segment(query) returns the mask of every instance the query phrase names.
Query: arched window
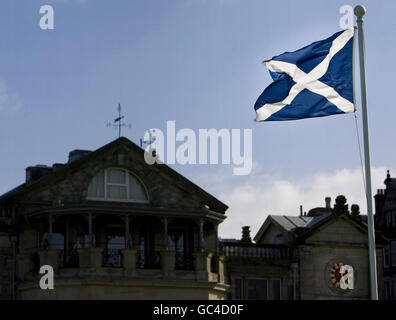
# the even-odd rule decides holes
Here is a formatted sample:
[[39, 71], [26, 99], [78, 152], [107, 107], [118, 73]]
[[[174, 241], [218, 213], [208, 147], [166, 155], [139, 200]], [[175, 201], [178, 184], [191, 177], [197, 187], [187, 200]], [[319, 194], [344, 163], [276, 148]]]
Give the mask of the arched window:
[[147, 194], [143, 185], [135, 176], [126, 170], [118, 168], [109, 168], [98, 172], [89, 184], [87, 199], [90, 200], [114, 201], [137, 202], [148, 202]]

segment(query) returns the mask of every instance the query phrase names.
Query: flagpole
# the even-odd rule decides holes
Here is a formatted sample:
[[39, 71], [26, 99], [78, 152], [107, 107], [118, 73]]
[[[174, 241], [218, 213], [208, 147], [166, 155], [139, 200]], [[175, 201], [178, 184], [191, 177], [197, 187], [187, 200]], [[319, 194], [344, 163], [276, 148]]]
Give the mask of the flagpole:
[[371, 177], [370, 155], [369, 144], [369, 135], [368, 116], [367, 103], [366, 80], [365, 57], [363, 21], [363, 17], [367, 11], [362, 5], [357, 5], [354, 9], [354, 13], [357, 18], [357, 26], [359, 38], [359, 49], [360, 69], [361, 91], [362, 112], [365, 160], [365, 175], [366, 187], [367, 209], [368, 232], [369, 248], [370, 277], [371, 300], [378, 300], [377, 274], [375, 237], [372, 200]]

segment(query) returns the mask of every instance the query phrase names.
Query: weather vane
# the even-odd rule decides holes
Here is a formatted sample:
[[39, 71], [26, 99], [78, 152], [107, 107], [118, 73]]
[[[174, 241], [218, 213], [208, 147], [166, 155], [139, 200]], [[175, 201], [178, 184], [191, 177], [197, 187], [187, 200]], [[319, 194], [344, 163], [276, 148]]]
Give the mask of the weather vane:
[[119, 136], [120, 138], [121, 136], [121, 127], [126, 127], [130, 128], [132, 127], [131, 124], [126, 124], [122, 122], [122, 119], [124, 119], [124, 116], [121, 116], [121, 106], [122, 105], [118, 104], [118, 111], [119, 115], [115, 120], [114, 118], [114, 123], [108, 122], [107, 125], [109, 127], [114, 126], [116, 129], [118, 126]]

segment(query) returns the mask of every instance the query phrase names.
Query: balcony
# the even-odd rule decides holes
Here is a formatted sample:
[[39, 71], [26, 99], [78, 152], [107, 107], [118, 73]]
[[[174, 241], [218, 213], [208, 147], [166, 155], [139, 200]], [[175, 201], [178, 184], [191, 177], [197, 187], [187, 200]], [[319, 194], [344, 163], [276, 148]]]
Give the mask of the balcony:
[[252, 243], [253, 244], [237, 243], [226, 243], [222, 242], [222, 254], [226, 257], [249, 257], [267, 259], [289, 259], [291, 256], [291, 251], [290, 247], [283, 246], [277, 245], [260, 245]]
[[161, 255], [160, 251], [156, 250], [143, 250], [139, 249], [141, 250], [137, 250], [137, 259], [136, 268], [141, 269], [160, 269], [161, 267]]
[[178, 279], [212, 281], [220, 282], [224, 283], [224, 270], [223, 257], [215, 256], [212, 253], [195, 250], [191, 252], [177, 252], [160, 247], [153, 248], [153, 250], [125, 249], [111, 249], [100, 247], [94, 247], [90, 248], [80, 248], [67, 251], [56, 249], [39, 250], [36, 254], [30, 254], [26, 255], [26, 261], [17, 273], [20, 280], [31, 280], [37, 278], [37, 267], [45, 264], [53, 267], [56, 276], [62, 277], [101, 276], [131, 277], [138, 278]]
[[175, 252], [175, 270], [194, 270], [194, 258], [193, 254], [189, 253], [177, 252]]
[[61, 253], [60, 258], [61, 256], [60, 267], [63, 268], [78, 268], [79, 266], [79, 257], [77, 249], [73, 248], [70, 249], [65, 251], [66, 250], [61, 250]]
[[122, 257], [121, 250], [119, 249], [110, 249], [108, 248], [103, 250], [102, 257], [102, 265], [103, 267], [112, 268], [121, 268], [122, 266]]

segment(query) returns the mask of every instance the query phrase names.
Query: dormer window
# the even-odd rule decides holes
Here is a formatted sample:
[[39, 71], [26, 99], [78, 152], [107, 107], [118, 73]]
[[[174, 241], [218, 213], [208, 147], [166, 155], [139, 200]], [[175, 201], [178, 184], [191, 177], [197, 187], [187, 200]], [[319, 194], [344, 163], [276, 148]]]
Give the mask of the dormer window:
[[144, 203], [149, 202], [145, 188], [140, 180], [134, 175], [125, 169], [115, 168], [109, 168], [101, 171], [96, 174], [89, 185], [87, 199], [90, 200], [113, 201], [136, 202], [140, 202]]

